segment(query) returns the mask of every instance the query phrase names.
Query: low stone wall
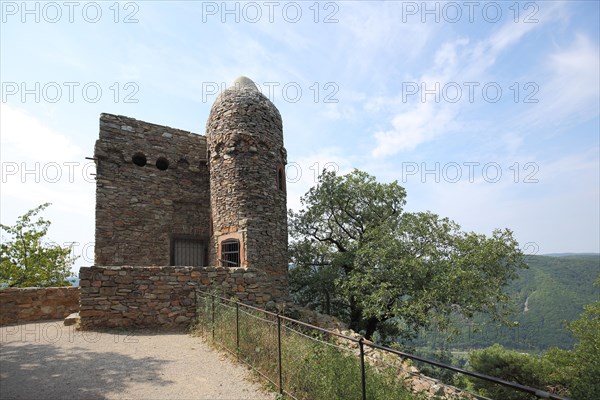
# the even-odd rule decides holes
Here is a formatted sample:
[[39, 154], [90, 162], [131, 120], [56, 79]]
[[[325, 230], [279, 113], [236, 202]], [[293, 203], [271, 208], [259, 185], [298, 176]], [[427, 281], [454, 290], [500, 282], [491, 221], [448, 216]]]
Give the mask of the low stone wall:
[[258, 306], [265, 306], [272, 301], [284, 301], [284, 288], [277, 289], [278, 284], [273, 284], [273, 279], [263, 271], [242, 268], [204, 267], [151, 266], [143, 267], [119, 266], [105, 267], [81, 267], [79, 274], [81, 295], [80, 304], [81, 329], [124, 327], [179, 328], [189, 326], [196, 316], [196, 290], [215, 292], [225, 297], [235, 297], [245, 303]]
[[6, 288], [0, 290], [0, 325], [4, 325], [18, 323], [22, 321], [31, 321], [55, 319], [60, 319], [64, 318], [70, 314], [78, 311], [79, 305], [79, 287], [61, 287], [39, 288]]

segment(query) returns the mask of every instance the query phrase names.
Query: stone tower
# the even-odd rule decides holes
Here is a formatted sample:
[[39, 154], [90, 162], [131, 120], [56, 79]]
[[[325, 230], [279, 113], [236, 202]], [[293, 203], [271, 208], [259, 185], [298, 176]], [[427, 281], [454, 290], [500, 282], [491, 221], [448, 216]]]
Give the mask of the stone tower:
[[210, 181], [210, 200], [212, 224], [212, 232], [209, 253], [209, 264], [226, 267], [243, 267], [261, 270], [267, 273], [275, 284], [285, 282], [287, 271], [287, 222], [285, 168], [287, 156], [283, 143], [282, 119], [280, 113], [271, 101], [259, 91], [254, 83], [246, 77], [240, 77], [227, 89], [220, 94], [213, 104], [207, 123], [206, 132]]

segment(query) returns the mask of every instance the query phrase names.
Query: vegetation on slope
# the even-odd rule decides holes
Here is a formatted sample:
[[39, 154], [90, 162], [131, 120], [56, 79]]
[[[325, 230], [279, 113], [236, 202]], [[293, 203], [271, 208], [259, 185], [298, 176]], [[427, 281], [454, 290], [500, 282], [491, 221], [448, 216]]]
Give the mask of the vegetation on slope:
[[419, 338], [410, 344], [416, 347], [451, 348], [459, 350], [487, 347], [497, 343], [507, 348], [529, 351], [542, 351], [552, 347], [571, 349], [575, 342], [575, 338], [569, 330], [565, 329], [567, 323], [579, 317], [585, 306], [599, 299], [599, 289], [592, 284], [600, 273], [600, 255], [573, 255], [557, 257], [543, 256], [527, 256], [528, 269], [520, 270], [519, 277], [506, 287], [506, 291], [511, 297], [513, 313], [510, 317], [512, 324], [504, 325], [493, 322], [480, 315], [469, 321], [455, 317], [454, 325], [460, 333], [451, 340], [446, 341], [450, 331], [443, 332], [432, 330], [421, 334]]
[[[600, 325], [600, 300], [587, 306], [579, 318], [567, 325], [568, 331], [572, 333], [576, 341], [573, 350], [562, 350], [554, 347], [540, 356], [522, 353], [512, 350], [508, 350], [497, 344], [488, 348], [471, 352], [469, 356], [469, 362], [470, 368], [482, 373], [495, 376], [521, 384], [548, 390], [571, 397], [576, 400], [596, 400], [600, 391]], [[473, 389], [483, 395], [495, 398], [512, 400], [533, 399], [534, 397], [513, 392], [497, 386], [481, 381], [470, 379]], [[600, 284], [599, 278], [596, 284]]]

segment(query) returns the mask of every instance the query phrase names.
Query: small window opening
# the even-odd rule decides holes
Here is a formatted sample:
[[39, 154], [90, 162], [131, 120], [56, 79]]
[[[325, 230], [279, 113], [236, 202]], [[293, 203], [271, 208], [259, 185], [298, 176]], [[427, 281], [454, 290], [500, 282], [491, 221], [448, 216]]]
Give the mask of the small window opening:
[[136, 152], [132, 157], [132, 162], [136, 165], [142, 167], [146, 165], [147, 161], [146, 157], [143, 153], [139, 152]]
[[286, 190], [285, 189], [285, 174], [282, 166], [278, 166], [277, 171], [277, 188], [282, 191]]
[[162, 157], [161, 157], [159, 158], [158, 158], [155, 165], [160, 170], [167, 170], [169, 166], [169, 162], [166, 158]]
[[239, 240], [235, 239], [229, 239], [221, 242], [221, 260], [222, 266], [227, 267], [239, 267], [240, 263], [240, 244]]

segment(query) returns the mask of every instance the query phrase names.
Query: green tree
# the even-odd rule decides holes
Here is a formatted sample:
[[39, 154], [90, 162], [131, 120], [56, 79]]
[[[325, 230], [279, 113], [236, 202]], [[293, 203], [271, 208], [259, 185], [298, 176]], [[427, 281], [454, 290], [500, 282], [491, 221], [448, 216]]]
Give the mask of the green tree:
[[51, 222], [40, 217], [34, 221], [35, 216], [51, 204], [45, 203], [29, 211], [17, 219], [15, 225], [11, 226], [0, 224], [1, 230], [10, 236], [6, 241], [3, 236], [0, 248], [0, 286], [17, 287], [29, 287], [70, 286], [68, 279], [71, 275], [70, 268], [76, 258], [71, 255], [72, 249], [45, 242], [43, 241]]
[[[553, 366], [544, 358], [505, 349], [499, 343], [485, 349], [472, 351], [469, 355], [469, 365], [475, 371], [511, 382], [540, 389], [549, 389], [549, 374]], [[536, 399], [537, 397], [529, 394], [475, 378], [469, 377], [475, 390], [480, 394], [494, 399], [521, 400]]]
[[355, 170], [344, 176], [338, 176], [333, 172], [324, 171], [317, 184], [301, 200], [304, 208], [296, 213], [290, 210], [289, 217], [291, 239], [290, 248], [290, 261], [293, 265], [290, 277], [296, 300], [308, 304], [316, 304], [319, 311], [327, 311], [346, 319], [354, 331], [362, 331], [369, 339], [379, 327], [392, 325], [399, 332], [411, 337], [418, 329], [436, 324], [443, 327], [448, 324], [450, 313], [470, 317], [476, 312], [487, 312], [499, 319], [503, 314], [503, 303], [507, 298], [502, 289], [505, 284], [517, 276], [516, 271], [525, 265], [517, 243], [509, 230], [495, 230], [491, 236], [462, 232], [456, 223], [429, 212], [411, 213], [403, 211], [406, 194], [404, 189], [395, 182], [384, 184], [364, 172]]
[[[551, 364], [543, 358], [506, 349], [500, 345], [496, 344], [488, 348], [471, 352], [469, 356], [469, 364], [472, 369], [481, 373], [535, 388], [545, 388], [549, 382], [549, 374], [551, 370]], [[494, 399], [517, 400], [532, 400], [537, 398], [536, 396], [475, 378], [468, 378], [473, 384], [474, 389], [480, 394]]]
[[[290, 247], [290, 258], [294, 260], [307, 260], [303, 263], [301, 268], [295, 268], [290, 271], [290, 290], [294, 295], [296, 302], [329, 315], [337, 315], [338, 317], [347, 318], [343, 311], [347, 309], [346, 299], [336, 289], [336, 279], [343, 274], [339, 269], [331, 264], [331, 260], [328, 256], [328, 252], [325, 244], [321, 243], [312, 243], [309, 241], [301, 241]], [[319, 250], [314, 251], [315, 247]]]
[[[584, 307], [584, 311], [579, 318], [568, 325], [568, 330], [573, 334], [577, 341], [573, 349], [569, 351], [553, 348], [546, 353], [545, 358], [556, 367], [551, 374], [551, 382], [566, 383], [573, 400], [588, 400], [597, 399], [600, 391], [600, 300]], [[600, 278], [596, 280], [595, 286], [600, 286]]]

